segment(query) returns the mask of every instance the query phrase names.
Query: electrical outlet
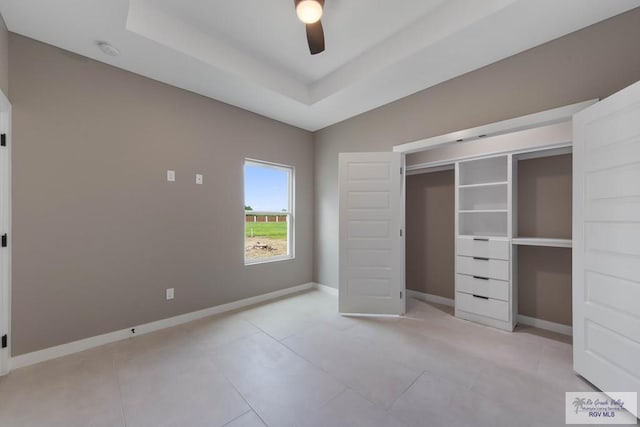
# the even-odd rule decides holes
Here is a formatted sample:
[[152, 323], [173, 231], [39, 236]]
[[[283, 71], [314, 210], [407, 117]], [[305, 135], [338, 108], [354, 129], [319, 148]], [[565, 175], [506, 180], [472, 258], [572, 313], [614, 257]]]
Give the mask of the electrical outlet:
[[172, 182], [174, 182], [176, 178], [175, 177], [175, 171], [173, 170], [167, 170], [167, 181]]
[[167, 288], [166, 291], [166, 300], [170, 300], [174, 299], [174, 288]]
[[201, 174], [196, 174], [195, 176], [195, 180], [196, 184], [203, 184], [203, 175]]

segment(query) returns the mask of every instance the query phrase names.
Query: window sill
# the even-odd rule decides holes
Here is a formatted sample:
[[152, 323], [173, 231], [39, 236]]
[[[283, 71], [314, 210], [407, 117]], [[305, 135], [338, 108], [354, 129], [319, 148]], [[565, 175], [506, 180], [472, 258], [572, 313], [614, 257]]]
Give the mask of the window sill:
[[249, 260], [245, 259], [244, 265], [247, 266], [270, 263], [275, 262], [291, 260], [295, 259], [295, 257], [291, 255], [287, 255], [283, 256], [271, 257], [267, 258], [251, 259]]

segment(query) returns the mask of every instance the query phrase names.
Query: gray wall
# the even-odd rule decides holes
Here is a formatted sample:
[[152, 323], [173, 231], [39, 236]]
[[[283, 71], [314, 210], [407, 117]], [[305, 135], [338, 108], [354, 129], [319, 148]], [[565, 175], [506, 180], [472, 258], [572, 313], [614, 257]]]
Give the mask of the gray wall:
[[536, 247], [529, 246], [521, 246], [517, 247], [518, 255], [518, 314], [566, 325], [572, 325], [572, 251], [568, 248]]
[[9, 50], [8, 43], [9, 35], [4, 19], [0, 13], [0, 89], [8, 98], [8, 84]]
[[517, 184], [518, 204], [517, 235], [524, 237], [571, 238], [572, 234], [572, 154], [524, 160], [518, 161]]
[[[20, 354], [312, 281], [313, 259], [313, 154], [311, 133], [13, 34], [10, 35], [10, 89], [13, 106], [13, 265], [12, 308], [13, 356]], [[296, 166], [296, 203], [297, 227], [295, 260], [244, 267], [243, 162], [245, 156]], [[166, 183], [166, 169], [176, 170], [177, 182]], [[175, 287], [175, 300], [164, 301], [165, 288]], [[194, 173], [204, 173], [204, 185], [195, 186]]]
[[436, 86], [317, 132], [315, 136], [316, 236], [316, 264], [313, 272], [316, 281], [333, 287], [337, 286], [337, 206], [338, 194], [337, 169], [339, 152], [388, 151], [395, 145], [528, 114], [595, 98], [603, 98], [631, 84], [640, 79], [640, 51], [637, 46], [640, 35], [640, 8], [631, 11]]
[[406, 215], [406, 285], [407, 289], [453, 299], [455, 291], [454, 267], [455, 221], [455, 178], [453, 170], [407, 176], [406, 185], [407, 190]]

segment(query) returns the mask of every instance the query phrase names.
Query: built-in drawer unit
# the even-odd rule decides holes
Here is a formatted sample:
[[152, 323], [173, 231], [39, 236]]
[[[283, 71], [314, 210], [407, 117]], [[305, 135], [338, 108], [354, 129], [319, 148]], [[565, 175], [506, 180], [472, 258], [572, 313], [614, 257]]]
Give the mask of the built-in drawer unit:
[[492, 279], [478, 276], [471, 276], [460, 274], [456, 274], [456, 290], [459, 292], [463, 292], [469, 294], [473, 294], [500, 300], [507, 301], [509, 300], [509, 282], [505, 281]]
[[457, 268], [457, 273], [463, 274], [507, 281], [509, 280], [509, 261], [478, 257], [456, 256]]
[[479, 315], [488, 317], [502, 321], [509, 321], [509, 302], [498, 300], [478, 295], [469, 294], [461, 292], [456, 292], [456, 308], [460, 310]]
[[458, 237], [456, 242], [457, 254], [458, 255], [473, 257], [479, 257], [506, 260], [509, 260], [510, 247], [508, 239], [501, 239], [487, 238], [466, 236], [464, 237]]

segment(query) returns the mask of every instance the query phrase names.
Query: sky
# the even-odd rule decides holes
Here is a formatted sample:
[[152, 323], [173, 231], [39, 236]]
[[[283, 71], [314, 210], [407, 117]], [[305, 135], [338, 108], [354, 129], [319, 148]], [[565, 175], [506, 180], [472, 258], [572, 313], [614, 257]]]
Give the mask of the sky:
[[281, 211], [288, 208], [288, 172], [285, 170], [267, 167], [263, 167], [252, 164], [245, 164], [245, 206], [250, 206], [257, 211]]

